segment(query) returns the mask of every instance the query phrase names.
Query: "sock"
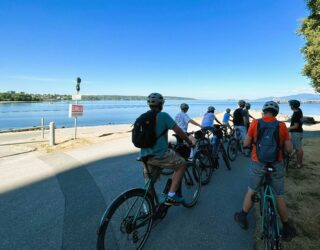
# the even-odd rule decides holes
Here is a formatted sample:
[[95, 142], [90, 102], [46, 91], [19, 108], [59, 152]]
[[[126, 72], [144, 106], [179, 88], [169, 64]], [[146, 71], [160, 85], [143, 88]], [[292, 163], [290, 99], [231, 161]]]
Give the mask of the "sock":
[[173, 197], [175, 194], [175, 192], [169, 192], [168, 195], [169, 197]]

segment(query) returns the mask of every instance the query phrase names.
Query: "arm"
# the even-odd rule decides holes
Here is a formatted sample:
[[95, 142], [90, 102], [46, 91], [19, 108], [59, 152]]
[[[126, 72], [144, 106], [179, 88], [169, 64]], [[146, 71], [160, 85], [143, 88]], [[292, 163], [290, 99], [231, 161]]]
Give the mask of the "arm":
[[287, 153], [291, 154], [292, 150], [293, 149], [292, 144], [290, 140], [286, 140], [284, 143], [284, 148]]
[[249, 114], [249, 117], [253, 119], [254, 121], [255, 118]]
[[245, 125], [247, 124], [247, 120], [245, 116], [243, 116], [243, 121]]
[[190, 123], [199, 127], [200, 127], [202, 126], [193, 120], [191, 119], [190, 118], [189, 123]]
[[180, 138], [187, 142], [191, 147], [193, 144], [191, 140], [190, 140], [186, 134], [186, 133], [183, 132], [180, 127], [176, 124], [172, 129], [178, 136]]
[[298, 129], [299, 125], [299, 123], [294, 123], [294, 125], [288, 128], [289, 130], [290, 131], [296, 129]]
[[223, 124], [215, 117], [215, 121], [221, 125]]

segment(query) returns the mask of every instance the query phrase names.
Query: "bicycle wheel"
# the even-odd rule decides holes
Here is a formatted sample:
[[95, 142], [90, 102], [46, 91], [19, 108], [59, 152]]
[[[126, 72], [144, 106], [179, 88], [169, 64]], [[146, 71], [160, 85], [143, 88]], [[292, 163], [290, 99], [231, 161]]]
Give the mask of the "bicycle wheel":
[[280, 250], [280, 239], [279, 230], [277, 222], [276, 213], [273, 204], [274, 203], [270, 200], [267, 201], [267, 206], [264, 210], [264, 225], [263, 230], [264, 230], [263, 234], [264, 240], [264, 248], [267, 250]]
[[[213, 165], [211, 156], [208, 151], [204, 150], [200, 150], [196, 152], [193, 159], [193, 163], [198, 169], [200, 173], [200, 175], [201, 184], [204, 185], [208, 184], [212, 176], [213, 170]], [[197, 178], [197, 175], [195, 173], [195, 178]], [[198, 179], [195, 179], [199, 182], [200, 182]]]
[[150, 196], [146, 194], [146, 189], [135, 188], [127, 191], [123, 193], [114, 200], [103, 215], [98, 232], [97, 249], [141, 249], [148, 238], [153, 223], [154, 205]]
[[199, 170], [193, 163], [188, 163], [188, 165], [183, 177], [181, 184], [181, 191], [184, 198], [183, 206], [189, 208], [189, 207], [193, 207], [197, 202], [199, 198], [201, 189], [201, 181], [198, 181], [199, 179], [201, 180], [201, 178]]
[[161, 170], [160, 170], [162, 175], [170, 175], [174, 173], [174, 170], [173, 169], [165, 168], [161, 168]]
[[231, 165], [225, 149], [222, 143], [220, 146], [220, 151], [222, 155], [222, 157], [228, 170], [231, 170]]
[[229, 142], [227, 148], [227, 153], [230, 160], [230, 161], [234, 161], [236, 158], [238, 154], [238, 144], [235, 138], [232, 138]]

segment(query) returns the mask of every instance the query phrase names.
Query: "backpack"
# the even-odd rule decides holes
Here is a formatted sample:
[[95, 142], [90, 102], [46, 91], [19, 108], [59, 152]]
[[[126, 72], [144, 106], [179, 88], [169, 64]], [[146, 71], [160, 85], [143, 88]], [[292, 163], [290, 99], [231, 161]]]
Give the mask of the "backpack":
[[132, 136], [132, 141], [135, 147], [140, 148], [150, 148], [154, 146], [157, 140], [167, 132], [167, 130], [163, 131], [157, 138], [156, 133], [156, 120], [158, 112], [151, 111], [151, 110], [145, 113], [144, 113], [137, 118], [133, 125]]
[[259, 161], [263, 163], [273, 163], [277, 161], [278, 159], [278, 153], [280, 149], [279, 122], [280, 121], [269, 122], [265, 122], [261, 119], [258, 119], [257, 134], [256, 143], [255, 141], [257, 157]]
[[239, 108], [235, 110], [233, 114], [233, 122], [235, 126], [242, 126], [244, 125], [243, 121], [243, 117], [242, 108]]

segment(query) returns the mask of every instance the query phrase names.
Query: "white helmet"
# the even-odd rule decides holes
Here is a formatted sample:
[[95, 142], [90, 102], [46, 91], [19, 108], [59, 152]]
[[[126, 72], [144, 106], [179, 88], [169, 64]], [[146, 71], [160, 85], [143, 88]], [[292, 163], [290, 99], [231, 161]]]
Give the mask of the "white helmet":
[[275, 111], [275, 115], [277, 115], [279, 112], [279, 106], [276, 102], [272, 101], [269, 101], [265, 103], [262, 110], [263, 110], [264, 113], [267, 110], [271, 110]]
[[147, 102], [149, 106], [157, 106], [164, 103], [164, 99], [162, 95], [158, 93], [151, 93], [148, 97], [148, 98]]

